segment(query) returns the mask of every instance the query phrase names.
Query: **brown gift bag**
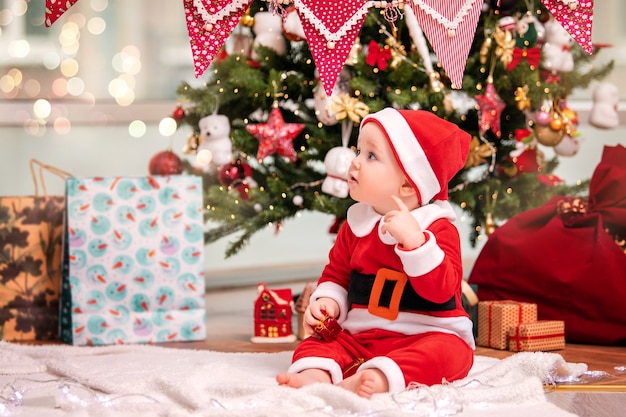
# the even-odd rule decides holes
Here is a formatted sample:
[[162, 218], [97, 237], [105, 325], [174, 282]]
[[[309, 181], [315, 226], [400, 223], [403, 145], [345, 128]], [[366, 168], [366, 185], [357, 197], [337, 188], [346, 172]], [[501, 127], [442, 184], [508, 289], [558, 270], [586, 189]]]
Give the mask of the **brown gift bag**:
[[[24, 340], [49, 340], [58, 338], [58, 316], [61, 270], [62, 239], [63, 231], [63, 215], [65, 204], [65, 196], [47, 196], [44, 179], [44, 170], [66, 179], [71, 174], [33, 159], [29, 162], [35, 188], [35, 196], [24, 196], [0, 197], [0, 339], [9, 341]], [[38, 182], [44, 191], [40, 197]], [[39, 169], [39, 182], [36, 175], [36, 165]]]

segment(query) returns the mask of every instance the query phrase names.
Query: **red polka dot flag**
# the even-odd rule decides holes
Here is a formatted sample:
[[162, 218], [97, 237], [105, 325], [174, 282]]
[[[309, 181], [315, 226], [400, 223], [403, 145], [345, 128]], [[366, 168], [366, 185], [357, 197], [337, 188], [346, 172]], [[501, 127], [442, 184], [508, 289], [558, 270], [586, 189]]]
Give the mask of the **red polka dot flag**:
[[588, 54], [592, 54], [592, 27], [594, 0], [579, 0], [575, 3], [571, 3], [571, 7], [567, 5], [561, 0], [542, 0], [542, 3], [550, 13], [563, 27], [572, 37]]

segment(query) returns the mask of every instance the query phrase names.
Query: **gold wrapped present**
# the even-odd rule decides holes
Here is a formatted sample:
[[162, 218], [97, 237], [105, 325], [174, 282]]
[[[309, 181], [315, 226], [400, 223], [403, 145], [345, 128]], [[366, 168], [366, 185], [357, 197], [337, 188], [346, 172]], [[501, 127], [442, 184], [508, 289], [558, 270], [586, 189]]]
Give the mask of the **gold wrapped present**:
[[516, 326], [509, 327], [508, 334], [508, 347], [510, 351], [520, 352], [523, 351], [549, 351], [563, 349], [565, 345], [564, 321], [556, 320], [543, 320], [533, 323], [523, 323]]
[[537, 321], [537, 305], [534, 303], [530, 303], [507, 300], [498, 300], [496, 301], [480, 301], [478, 304], [478, 332], [476, 340], [477, 345], [499, 349], [507, 349], [508, 328], [514, 326], [523, 323], [533, 323]]

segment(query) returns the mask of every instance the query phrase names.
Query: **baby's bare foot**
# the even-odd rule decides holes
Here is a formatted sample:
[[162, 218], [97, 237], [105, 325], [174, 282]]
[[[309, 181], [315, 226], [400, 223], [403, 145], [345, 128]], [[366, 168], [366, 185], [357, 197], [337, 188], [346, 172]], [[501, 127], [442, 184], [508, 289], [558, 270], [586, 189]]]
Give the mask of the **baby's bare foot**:
[[380, 371], [376, 369], [366, 369], [355, 374], [339, 383], [339, 386], [356, 393], [358, 395], [365, 398], [370, 398], [373, 394], [387, 392], [388, 390], [388, 383], [384, 374]]
[[320, 382], [330, 383], [331, 379], [329, 375], [326, 371], [315, 369], [308, 369], [310, 370], [305, 370], [299, 373], [281, 373], [276, 376], [276, 380], [280, 386], [281, 385], [297, 388], [307, 385]]

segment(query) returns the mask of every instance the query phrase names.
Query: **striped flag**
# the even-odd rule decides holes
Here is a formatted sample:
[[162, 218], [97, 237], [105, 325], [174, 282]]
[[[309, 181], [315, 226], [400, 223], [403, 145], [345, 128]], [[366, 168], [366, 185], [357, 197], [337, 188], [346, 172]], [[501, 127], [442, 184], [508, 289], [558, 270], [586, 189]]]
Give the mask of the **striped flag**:
[[411, 0], [412, 8], [420, 26], [452, 83], [453, 88], [461, 89], [464, 70], [471, 45], [473, 41], [483, 2], [482, 0]]

